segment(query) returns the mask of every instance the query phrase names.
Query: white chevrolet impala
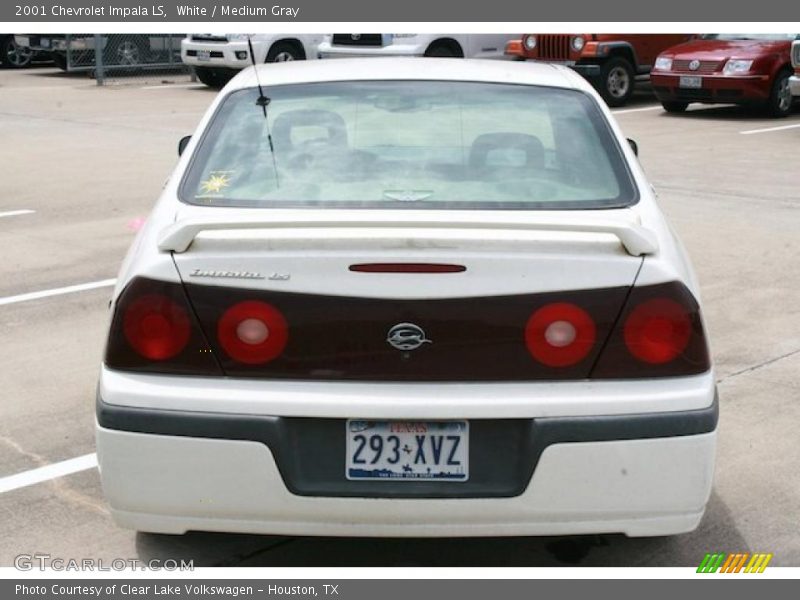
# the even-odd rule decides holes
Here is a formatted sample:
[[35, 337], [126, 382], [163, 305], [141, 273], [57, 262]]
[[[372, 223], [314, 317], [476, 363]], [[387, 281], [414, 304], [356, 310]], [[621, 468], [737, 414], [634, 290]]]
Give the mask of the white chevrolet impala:
[[629, 143], [593, 89], [570, 69], [546, 64], [437, 59], [357, 59], [272, 65], [243, 71], [213, 101], [122, 266], [114, 296], [97, 400], [97, 446], [105, 494], [117, 523], [146, 532], [178, 533], [194, 530], [333, 536], [486, 536], [620, 532], [633, 536], [677, 534], [697, 527], [709, 498], [714, 467], [718, 402], [695, 278], [683, 249], [668, 225]]

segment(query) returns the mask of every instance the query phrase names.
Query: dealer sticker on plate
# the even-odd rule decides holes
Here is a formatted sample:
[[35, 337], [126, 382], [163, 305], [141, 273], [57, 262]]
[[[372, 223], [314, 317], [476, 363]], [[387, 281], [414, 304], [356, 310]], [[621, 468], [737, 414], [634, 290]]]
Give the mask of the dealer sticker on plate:
[[469, 436], [469, 425], [467, 421], [389, 421], [347, 420], [346, 425], [346, 477], [350, 480], [433, 480], [459, 482], [468, 480]]

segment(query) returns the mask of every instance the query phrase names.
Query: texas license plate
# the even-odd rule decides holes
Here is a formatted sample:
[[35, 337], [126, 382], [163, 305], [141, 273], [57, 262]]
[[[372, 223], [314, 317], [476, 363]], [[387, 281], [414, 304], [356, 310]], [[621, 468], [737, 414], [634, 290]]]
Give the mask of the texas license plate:
[[209, 61], [210, 59], [210, 51], [206, 50], [198, 50], [197, 53], [197, 59], [200, 61]]
[[702, 77], [698, 76], [680, 76], [679, 83], [679, 87], [683, 88], [687, 88], [696, 89], [702, 87]]
[[346, 477], [350, 480], [416, 480], [429, 480], [462, 482], [468, 480], [469, 440], [469, 425], [467, 421], [373, 421], [352, 419], [346, 422]]

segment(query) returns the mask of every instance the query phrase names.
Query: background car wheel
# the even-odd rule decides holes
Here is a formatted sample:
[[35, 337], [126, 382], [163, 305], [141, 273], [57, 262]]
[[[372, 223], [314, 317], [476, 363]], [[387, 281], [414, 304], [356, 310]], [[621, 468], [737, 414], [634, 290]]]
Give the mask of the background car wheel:
[[232, 77], [232, 75], [225, 71], [218, 69], [203, 67], [195, 67], [195, 73], [199, 81], [209, 87], [217, 89], [223, 87]]
[[428, 48], [425, 53], [425, 57], [463, 58], [463, 52], [460, 48], [450, 44], [439, 42], [441, 43], [435, 43]]
[[271, 46], [264, 62], [285, 62], [297, 60], [304, 60], [305, 56], [294, 44], [287, 42], [278, 42]]
[[788, 116], [792, 110], [793, 99], [789, 84], [789, 79], [791, 75], [791, 71], [787, 69], [782, 69], [776, 76], [774, 81], [769, 99], [767, 102], [767, 109], [769, 114], [773, 117], [780, 118]]
[[598, 82], [598, 90], [601, 96], [610, 107], [617, 107], [625, 105], [632, 95], [634, 90], [635, 77], [634, 70], [629, 61], [624, 58], [618, 57], [614, 57], [605, 62], [602, 66], [600, 76]]
[[28, 48], [18, 46], [14, 40], [13, 36], [8, 36], [0, 42], [0, 61], [5, 68], [25, 68], [31, 64], [33, 56], [33, 51]]
[[669, 113], [681, 113], [685, 111], [688, 106], [688, 102], [672, 101], [663, 101], [662, 105], [665, 111]]
[[67, 71], [67, 58], [66, 54], [61, 53], [53, 53], [53, 61], [56, 66], [63, 71]]
[[103, 59], [108, 67], [119, 66], [133, 67], [146, 63], [149, 59], [149, 45], [146, 38], [134, 36], [110, 36], [103, 53]]

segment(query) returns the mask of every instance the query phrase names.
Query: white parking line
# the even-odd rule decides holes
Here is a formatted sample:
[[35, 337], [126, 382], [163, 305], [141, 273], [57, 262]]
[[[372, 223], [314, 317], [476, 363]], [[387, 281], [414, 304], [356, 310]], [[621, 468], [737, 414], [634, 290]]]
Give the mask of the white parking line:
[[89, 454], [34, 469], [13, 475], [0, 478], [0, 493], [11, 491], [67, 475], [97, 467], [97, 455], [94, 453]]
[[621, 114], [641, 112], [656, 110], [660, 109], [663, 110], [663, 108], [660, 104], [658, 105], [650, 106], [638, 108], [617, 110], [611, 110], [612, 114]]
[[7, 217], [23, 215], [35, 213], [35, 210], [26, 209], [21, 210], [16, 210], [12, 211], [0, 212], [0, 218]]
[[762, 133], [791, 129], [796, 128], [800, 128], [800, 123], [794, 123], [796, 124], [789, 125], [757, 129], [741, 131], [739, 133], [743, 135], [746, 135]]
[[186, 84], [165, 84], [144, 86], [140, 89], [145, 90], [153, 90], [175, 88], [200, 88], [205, 87], [204, 84], [198, 83], [188, 83]]
[[107, 279], [104, 280], [69, 286], [11, 296], [0, 299], [0, 306], [65, 294], [112, 286], [116, 284], [116, 279]]

